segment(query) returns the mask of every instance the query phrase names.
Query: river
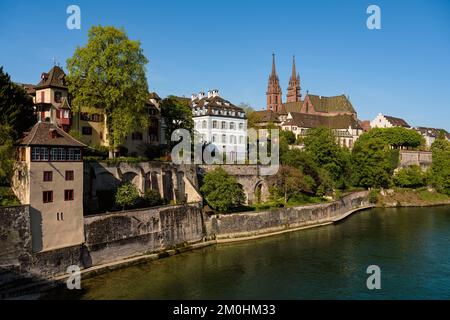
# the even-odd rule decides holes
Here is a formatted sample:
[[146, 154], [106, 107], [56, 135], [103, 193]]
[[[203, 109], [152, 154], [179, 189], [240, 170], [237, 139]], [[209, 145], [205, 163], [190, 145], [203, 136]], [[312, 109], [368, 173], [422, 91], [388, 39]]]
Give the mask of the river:
[[[45, 298], [104, 299], [450, 299], [450, 206], [442, 207], [387, 209], [373, 209], [356, 213], [337, 224], [294, 232], [246, 242], [214, 246], [115, 271], [82, 281], [82, 290], [76, 292], [65, 289], [59, 289], [49, 293]], [[378, 265], [381, 271], [381, 290], [368, 290], [366, 284], [368, 276], [366, 270], [369, 265]]]

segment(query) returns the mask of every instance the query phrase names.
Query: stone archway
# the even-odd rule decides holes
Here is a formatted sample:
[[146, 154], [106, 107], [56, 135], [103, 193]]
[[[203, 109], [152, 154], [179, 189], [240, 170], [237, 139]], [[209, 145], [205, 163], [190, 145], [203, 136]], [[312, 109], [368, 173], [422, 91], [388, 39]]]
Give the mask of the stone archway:
[[258, 204], [262, 202], [263, 198], [263, 181], [258, 181], [255, 186], [254, 191], [254, 202]]

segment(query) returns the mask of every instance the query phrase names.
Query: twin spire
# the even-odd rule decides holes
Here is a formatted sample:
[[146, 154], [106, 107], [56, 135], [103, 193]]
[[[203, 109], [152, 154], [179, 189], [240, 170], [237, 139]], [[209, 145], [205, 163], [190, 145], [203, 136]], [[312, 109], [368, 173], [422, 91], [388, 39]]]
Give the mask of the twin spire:
[[[279, 112], [282, 108], [281, 88], [279, 84], [279, 80], [276, 71], [275, 59], [275, 55], [273, 52], [272, 65], [272, 71], [269, 80], [268, 89], [266, 94], [267, 96], [267, 109]], [[287, 93], [287, 101], [288, 103], [301, 101], [300, 84], [300, 77], [296, 70], [296, 65], [295, 56], [294, 54], [292, 65], [292, 73], [289, 82]]]

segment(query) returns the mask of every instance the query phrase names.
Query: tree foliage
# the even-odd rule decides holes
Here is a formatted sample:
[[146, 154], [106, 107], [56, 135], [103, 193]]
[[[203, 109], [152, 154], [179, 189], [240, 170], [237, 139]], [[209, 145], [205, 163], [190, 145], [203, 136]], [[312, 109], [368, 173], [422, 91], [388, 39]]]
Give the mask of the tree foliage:
[[270, 183], [271, 187], [270, 190], [273, 197], [278, 198], [279, 196], [283, 197], [284, 203], [287, 204], [290, 198], [301, 193], [311, 191], [311, 178], [306, 178], [299, 169], [290, 166], [282, 165], [279, 169], [276, 175], [271, 176]]
[[160, 108], [161, 106], [161, 115], [165, 122], [166, 128], [165, 137], [169, 147], [170, 148], [178, 142], [171, 142], [171, 136], [174, 131], [178, 129], [185, 129], [192, 133], [194, 127], [194, 123], [192, 117], [192, 108], [191, 110], [189, 99], [173, 96], [169, 96], [161, 101]]
[[416, 148], [420, 146], [425, 144], [424, 138], [417, 131], [401, 127], [393, 127], [391, 128], [373, 128], [366, 134], [370, 137], [376, 138], [380, 138], [384, 142], [394, 148], [398, 148], [402, 147], [407, 148]]
[[228, 175], [224, 169], [220, 167], [206, 174], [203, 180], [203, 184], [200, 190], [208, 204], [214, 209], [220, 212], [228, 212], [240, 206], [244, 203], [246, 198], [241, 185], [237, 181], [234, 177]]
[[399, 187], [411, 188], [415, 188], [423, 186], [426, 184], [426, 174], [422, 171], [420, 167], [416, 165], [408, 167], [399, 170], [394, 174], [393, 179], [394, 184]]
[[429, 179], [431, 183], [436, 189], [438, 191], [450, 195], [450, 142], [446, 140], [444, 135], [440, 135], [438, 139], [435, 140], [431, 147], [432, 153], [432, 165], [429, 171]]
[[9, 75], [3, 71], [3, 67], [0, 67], [0, 125], [8, 125], [11, 139], [15, 140], [21, 137], [22, 133], [29, 129], [36, 121], [33, 110], [33, 102], [31, 97], [18, 85], [12, 82]]
[[118, 188], [115, 195], [115, 200], [116, 204], [120, 206], [124, 209], [126, 208], [124, 207], [129, 207], [135, 205], [139, 199], [140, 195], [137, 189], [133, 184], [129, 183], [125, 183]]
[[9, 185], [13, 170], [14, 160], [14, 148], [13, 141], [10, 137], [13, 135], [13, 131], [9, 125], [5, 124], [6, 125], [0, 124], [0, 185]]
[[96, 113], [100, 110], [105, 113], [108, 130], [109, 145], [111, 149], [117, 149], [127, 135], [137, 128], [148, 127], [148, 119], [144, 104], [148, 101], [148, 89], [145, 71], [145, 66], [148, 62], [138, 41], [130, 40], [124, 30], [111, 27], [94, 26], [89, 30], [87, 46], [77, 48], [73, 56], [67, 60], [68, 75], [67, 79], [69, 91], [73, 98], [72, 103], [75, 111], [81, 110], [90, 113]]

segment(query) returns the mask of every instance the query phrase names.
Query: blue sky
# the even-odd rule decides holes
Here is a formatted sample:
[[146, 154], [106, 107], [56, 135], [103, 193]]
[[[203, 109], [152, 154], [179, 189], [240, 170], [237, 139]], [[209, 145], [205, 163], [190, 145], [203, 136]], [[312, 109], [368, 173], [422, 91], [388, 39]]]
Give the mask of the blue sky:
[[[403, 118], [413, 125], [450, 128], [450, 0], [370, 1], [285, 1], [281, 0], [213, 1], [192, 0], [188, 1], [110, 1], [102, 0], [6, 1], [0, 0], [0, 63], [16, 82], [38, 83], [41, 72], [51, 69], [53, 56], [64, 66], [67, 58], [71, 56], [77, 46], [86, 44], [88, 28], [93, 25], [112, 25], [125, 28], [130, 38], [140, 40], [145, 54], [150, 61], [147, 67], [149, 88], [164, 97], [169, 94], [190, 96], [191, 93], [217, 88], [222, 96], [237, 104], [245, 101], [257, 109], [264, 108], [267, 79], [270, 72], [272, 51], [276, 53], [277, 68], [283, 90], [283, 100], [290, 75], [292, 55], [296, 54], [302, 85], [302, 94], [309, 92], [326, 96], [348, 94], [361, 119], [373, 119], [378, 112]], [[66, 7], [71, 4], [80, 5], [82, 15], [82, 30], [67, 30], [66, 25]], [[366, 9], [372, 3], [381, 7], [382, 30], [367, 30], [366, 25]]]

